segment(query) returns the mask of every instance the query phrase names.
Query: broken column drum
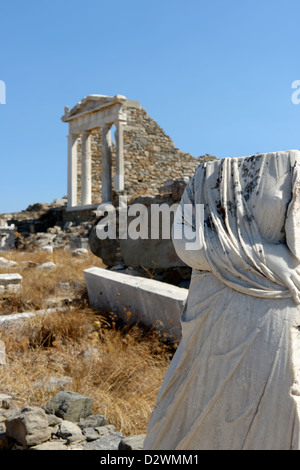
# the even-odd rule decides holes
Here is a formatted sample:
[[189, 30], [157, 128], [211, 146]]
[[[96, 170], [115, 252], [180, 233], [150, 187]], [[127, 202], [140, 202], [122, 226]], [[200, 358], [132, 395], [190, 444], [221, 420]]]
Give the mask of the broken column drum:
[[[166, 374], [150, 419], [144, 446], [144, 450], [281, 450], [300, 449], [299, 420], [300, 310], [300, 206], [300, 152], [296, 150], [236, 158], [228, 158], [200, 165], [185, 190], [180, 204], [204, 205], [204, 223], [199, 227], [204, 243], [195, 252], [187, 249], [188, 237], [173, 239], [176, 251], [183, 261], [194, 269], [185, 311], [181, 319], [182, 339]], [[183, 215], [173, 232], [184, 226], [185, 234], [192, 231], [196, 220], [186, 220]]]

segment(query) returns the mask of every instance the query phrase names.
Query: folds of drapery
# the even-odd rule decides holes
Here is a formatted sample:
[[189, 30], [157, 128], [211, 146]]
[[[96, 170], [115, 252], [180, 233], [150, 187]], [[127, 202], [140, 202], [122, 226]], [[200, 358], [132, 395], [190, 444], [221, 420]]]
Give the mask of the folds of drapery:
[[[300, 151], [292, 151], [272, 153], [239, 158], [226, 158], [219, 161], [200, 164], [185, 190], [175, 222], [175, 224], [184, 227], [182, 239], [173, 235], [174, 246], [180, 258], [190, 266], [197, 269], [210, 271], [221, 281], [228, 286], [242, 293], [263, 298], [290, 298], [291, 294], [288, 287], [269, 266], [267, 253], [264, 248], [266, 242], [265, 233], [269, 234], [265, 219], [271, 218], [267, 211], [274, 212], [273, 219], [278, 218], [278, 223], [283, 223], [284, 238], [280, 241], [272, 240], [276, 251], [276, 244], [284, 243], [300, 261], [300, 174], [299, 170], [300, 160]], [[201, 249], [189, 249], [190, 237], [187, 233], [200, 230]], [[197, 204], [204, 204], [204, 219], [201, 224], [197, 224], [196, 216]], [[259, 204], [263, 217], [257, 217]], [[184, 209], [186, 205], [192, 208], [192, 213]], [[271, 222], [276, 225], [276, 219]]]

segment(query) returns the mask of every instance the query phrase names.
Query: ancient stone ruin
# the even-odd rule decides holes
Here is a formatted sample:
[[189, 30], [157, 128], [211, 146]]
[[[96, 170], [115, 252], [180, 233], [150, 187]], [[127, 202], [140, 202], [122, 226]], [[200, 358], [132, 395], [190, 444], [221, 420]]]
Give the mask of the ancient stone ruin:
[[111, 201], [112, 190], [119, 192], [123, 191], [130, 196], [148, 194], [156, 195], [158, 190], [166, 181], [183, 177], [191, 177], [195, 169], [203, 158], [198, 159], [177, 149], [171, 139], [156, 122], [148, 114], [138, 101], [130, 100], [123, 96], [89, 95], [83, 99], [70, 110], [67, 106], [62, 121], [69, 124], [68, 149], [68, 211], [103, 202]]
[[1, 219], [0, 220], [0, 252], [2, 251], [6, 251], [14, 247], [15, 241], [14, 232], [15, 228], [15, 224], [8, 225], [6, 221]]

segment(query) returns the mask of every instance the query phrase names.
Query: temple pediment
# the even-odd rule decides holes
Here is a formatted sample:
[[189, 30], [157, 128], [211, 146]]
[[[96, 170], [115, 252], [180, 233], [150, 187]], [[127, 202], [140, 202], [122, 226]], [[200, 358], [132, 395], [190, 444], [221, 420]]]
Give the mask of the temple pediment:
[[70, 111], [68, 107], [65, 107], [65, 113], [62, 117], [62, 122], [67, 122], [78, 117], [78, 116], [90, 113], [95, 112], [100, 109], [113, 106], [117, 104], [122, 104], [126, 101], [126, 97], [122, 95], [109, 96], [103, 95], [88, 95], [75, 105]]

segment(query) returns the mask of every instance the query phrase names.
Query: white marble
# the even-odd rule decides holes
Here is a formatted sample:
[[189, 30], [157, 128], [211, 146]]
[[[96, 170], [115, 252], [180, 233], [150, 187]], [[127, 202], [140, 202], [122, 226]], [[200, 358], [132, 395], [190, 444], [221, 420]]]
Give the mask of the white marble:
[[[299, 219], [298, 200], [300, 151], [287, 151], [237, 158], [232, 158], [201, 164], [185, 190], [181, 204], [204, 204], [204, 224], [199, 228], [204, 239], [202, 249], [194, 251], [186, 250], [186, 239], [174, 240], [175, 249], [183, 261], [194, 269], [186, 309], [182, 317], [182, 339], [165, 377], [150, 419], [144, 446], [144, 450], [300, 450], [299, 419], [300, 391], [300, 294]], [[192, 230], [191, 223], [183, 218], [181, 222], [188, 230]]]
[[[124, 162], [123, 139], [123, 126], [127, 121], [126, 113], [123, 112], [123, 105], [127, 100], [125, 96], [119, 95], [112, 96], [98, 95], [88, 95], [75, 105], [71, 110], [66, 106], [64, 116], [62, 116], [62, 121], [68, 123], [69, 127], [68, 148], [68, 197], [67, 210], [73, 210], [78, 207], [88, 207], [92, 202], [91, 153], [90, 132], [95, 129], [102, 128], [102, 202], [107, 202], [111, 200], [112, 182], [111, 145], [110, 128], [114, 123], [116, 126], [116, 175], [114, 179], [114, 190], [121, 191], [124, 189]], [[78, 201], [77, 192], [77, 137], [81, 135], [82, 147], [81, 192], [82, 194], [81, 201]]]
[[178, 341], [181, 337], [180, 316], [186, 301], [188, 290], [155, 280], [125, 274], [95, 267], [84, 270], [84, 275], [87, 287], [90, 305], [94, 308], [106, 309], [117, 314], [122, 320], [136, 323], [140, 323], [148, 327], [153, 327], [161, 331], [174, 341]]

